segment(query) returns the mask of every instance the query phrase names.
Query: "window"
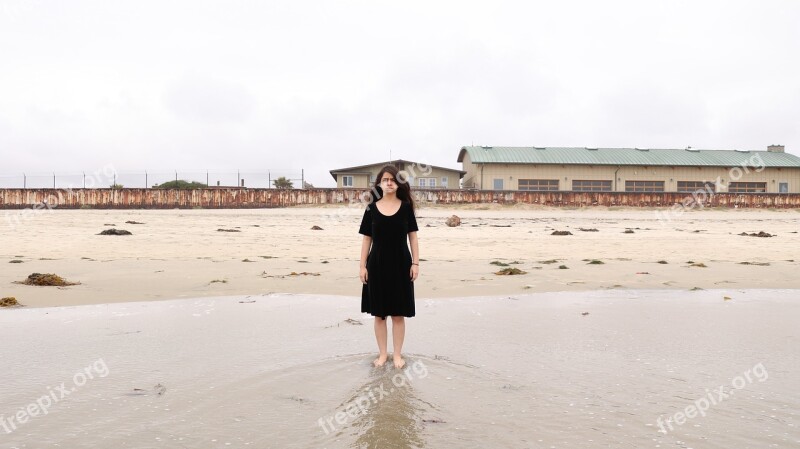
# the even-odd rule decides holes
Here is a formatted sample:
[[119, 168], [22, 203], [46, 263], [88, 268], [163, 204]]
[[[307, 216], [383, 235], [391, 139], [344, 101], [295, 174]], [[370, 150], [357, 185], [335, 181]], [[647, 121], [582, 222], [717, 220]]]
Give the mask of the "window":
[[494, 179], [493, 182], [493, 189], [496, 190], [504, 190], [504, 186], [503, 179]]
[[518, 179], [518, 190], [525, 191], [555, 191], [559, 190], [559, 180], [524, 179]]
[[441, 180], [441, 185], [443, 188], [447, 188], [448, 186], [448, 178], [446, 177], [442, 177]]
[[436, 186], [436, 178], [419, 178], [418, 181], [418, 186], [422, 188], [426, 187], [431, 188], [435, 188]]
[[780, 182], [779, 185], [779, 193], [788, 193], [788, 182]]
[[766, 193], [766, 183], [760, 182], [730, 182], [728, 189], [729, 193]]
[[713, 182], [695, 181], [677, 181], [677, 192], [690, 193], [695, 192], [699, 190], [704, 191], [715, 192], [716, 186]]
[[342, 176], [342, 186], [345, 187], [353, 187], [353, 176]]
[[664, 192], [664, 181], [626, 181], [625, 186], [625, 192]]
[[608, 180], [572, 180], [572, 191], [612, 191], [612, 181]]

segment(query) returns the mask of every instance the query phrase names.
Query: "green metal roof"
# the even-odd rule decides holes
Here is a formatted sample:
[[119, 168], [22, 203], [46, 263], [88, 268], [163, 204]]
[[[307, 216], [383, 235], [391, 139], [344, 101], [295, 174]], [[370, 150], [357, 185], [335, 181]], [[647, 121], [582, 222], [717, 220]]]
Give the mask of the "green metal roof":
[[472, 163], [487, 164], [558, 164], [607, 165], [668, 166], [710, 166], [721, 167], [748, 166], [783, 167], [800, 168], [800, 157], [786, 153], [762, 151], [674, 149], [601, 148], [569, 147], [502, 147], [466, 146], [461, 149], [457, 161], [462, 162], [466, 153]]

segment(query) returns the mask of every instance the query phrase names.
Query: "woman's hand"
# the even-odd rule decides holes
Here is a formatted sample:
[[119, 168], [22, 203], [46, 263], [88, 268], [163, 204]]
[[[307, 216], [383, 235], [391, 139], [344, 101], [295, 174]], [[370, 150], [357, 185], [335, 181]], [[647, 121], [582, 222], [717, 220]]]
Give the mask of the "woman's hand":
[[361, 267], [360, 270], [360, 279], [363, 284], [366, 284], [367, 282], [368, 276], [368, 272], [366, 267]]
[[415, 264], [412, 264], [410, 270], [410, 277], [412, 282], [416, 280], [418, 278], [419, 272], [419, 266]]

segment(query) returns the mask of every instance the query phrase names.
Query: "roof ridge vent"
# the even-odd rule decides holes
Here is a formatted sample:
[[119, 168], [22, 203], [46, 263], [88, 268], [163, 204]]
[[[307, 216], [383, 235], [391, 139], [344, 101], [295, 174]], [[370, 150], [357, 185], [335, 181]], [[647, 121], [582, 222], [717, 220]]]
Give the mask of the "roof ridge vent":
[[699, 153], [700, 151], [699, 149], [695, 149], [690, 147], [688, 148], [686, 148], [685, 151]]
[[635, 150], [640, 151], [646, 152], [650, 150], [649, 149], [643, 148], [635, 148]]
[[491, 146], [482, 146], [480, 147], [486, 150], [486, 149], [490, 149], [493, 147]]
[[594, 147], [586, 147], [586, 150], [593, 151], [598, 151], [598, 148]]
[[546, 147], [534, 147], [534, 149], [539, 150], [546, 150]]
[[748, 153], [751, 151], [747, 150], [741, 150], [735, 149], [734, 151], [742, 153]]

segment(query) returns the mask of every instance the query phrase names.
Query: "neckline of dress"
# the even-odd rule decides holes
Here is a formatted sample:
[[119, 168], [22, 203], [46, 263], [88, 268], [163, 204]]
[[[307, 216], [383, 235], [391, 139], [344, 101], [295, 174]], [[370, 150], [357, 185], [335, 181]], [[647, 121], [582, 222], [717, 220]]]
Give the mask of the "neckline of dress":
[[375, 207], [379, 214], [380, 214], [386, 217], [392, 217], [398, 214], [400, 210], [403, 206], [403, 201], [401, 200], [400, 206], [393, 214], [389, 215], [387, 215], [380, 211], [380, 210], [377, 204], [377, 200], [375, 203]]

